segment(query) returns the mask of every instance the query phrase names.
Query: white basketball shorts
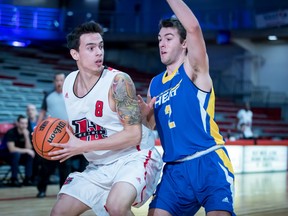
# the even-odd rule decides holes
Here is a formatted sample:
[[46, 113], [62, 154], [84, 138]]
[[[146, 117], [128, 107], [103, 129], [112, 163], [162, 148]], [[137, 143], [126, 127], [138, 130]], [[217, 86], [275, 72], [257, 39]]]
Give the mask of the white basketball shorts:
[[140, 207], [148, 200], [153, 193], [159, 181], [160, 175], [162, 171], [163, 162], [159, 153], [154, 146], [150, 151], [149, 149], [136, 152], [120, 158], [116, 161], [110, 164], [102, 165], [97, 165], [90, 163], [87, 167], [84, 172], [81, 173], [77, 172], [71, 173], [67, 178], [59, 193], [67, 194], [79, 200], [87, 205], [98, 215], [108, 215], [104, 206], [111, 188], [116, 182], [127, 182], [133, 185], [137, 192], [137, 196], [133, 205], [135, 207]]

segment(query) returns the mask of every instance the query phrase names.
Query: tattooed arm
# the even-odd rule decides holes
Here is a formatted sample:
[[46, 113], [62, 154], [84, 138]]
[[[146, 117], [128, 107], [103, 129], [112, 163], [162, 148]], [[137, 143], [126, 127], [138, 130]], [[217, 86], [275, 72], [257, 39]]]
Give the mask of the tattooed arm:
[[121, 73], [116, 75], [111, 86], [110, 93], [109, 97], [110, 105], [118, 114], [120, 120], [123, 125], [123, 131], [118, 132], [107, 138], [101, 141], [109, 141], [104, 149], [100, 149], [98, 150], [113, 149], [119, 149], [137, 145], [140, 143], [142, 134], [141, 115], [136, 94], [136, 90], [134, 84], [132, 80], [126, 73]]
[[134, 83], [128, 75], [124, 73], [120, 73], [116, 75], [109, 91], [109, 101], [111, 109], [118, 113], [121, 122], [123, 126], [123, 130], [112, 135], [104, 139], [95, 140], [91, 141], [83, 141], [77, 138], [68, 130], [66, 130], [70, 137], [68, 143], [62, 144], [55, 144], [57, 143], [50, 144], [53, 146], [63, 148], [60, 150], [54, 151], [48, 154], [55, 160], [60, 160], [61, 162], [75, 155], [82, 154], [83, 152], [87, 152], [97, 150], [115, 150], [127, 148], [131, 146], [135, 146], [140, 144], [142, 136], [142, 130], [140, 109], [139, 108]]
[[136, 92], [134, 84], [130, 77], [126, 74], [122, 73], [115, 76], [110, 92], [111, 92], [113, 100], [115, 104], [115, 107], [120, 119], [124, 126], [125, 128], [125, 124], [130, 125], [140, 124], [141, 122], [141, 117], [140, 110], [138, 104], [138, 100], [136, 96]]
[[[109, 92], [109, 98], [110, 106], [113, 110], [117, 112], [120, 120], [123, 125], [123, 130], [112, 135], [104, 139], [89, 142], [93, 146], [93, 150], [114, 150], [126, 148], [131, 146], [135, 146], [139, 144], [141, 140], [142, 129], [141, 124], [141, 117], [140, 110], [138, 105], [135, 87], [133, 82], [127, 74], [123, 73], [119, 73], [114, 79]], [[91, 149], [87, 145], [87, 148]]]

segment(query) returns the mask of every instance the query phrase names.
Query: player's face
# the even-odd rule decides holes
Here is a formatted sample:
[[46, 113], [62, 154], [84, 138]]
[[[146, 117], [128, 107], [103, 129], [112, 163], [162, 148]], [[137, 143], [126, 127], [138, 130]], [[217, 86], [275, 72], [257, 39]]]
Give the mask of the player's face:
[[78, 55], [78, 59], [77, 63], [80, 70], [96, 72], [102, 71], [103, 67], [104, 51], [104, 43], [102, 37], [99, 33], [88, 33], [90, 34], [85, 34], [81, 35], [80, 39], [80, 43]]
[[162, 27], [158, 35], [159, 47], [161, 62], [166, 65], [168, 65], [172, 64], [178, 60], [182, 55], [185, 55], [185, 47], [180, 42], [180, 36], [176, 28], [167, 27]]

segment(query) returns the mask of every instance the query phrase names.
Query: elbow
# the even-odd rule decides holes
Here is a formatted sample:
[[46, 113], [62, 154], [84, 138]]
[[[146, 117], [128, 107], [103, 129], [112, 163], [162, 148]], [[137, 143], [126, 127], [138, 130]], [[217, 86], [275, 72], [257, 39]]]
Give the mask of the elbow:
[[200, 24], [197, 22], [192, 24], [187, 28], [186, 32], [187, 30], [187, 33], [193, 34], [197, 33], [201, 33], [202, 32], [201, 29]]
[[132, 145], [136, 145], [135, 146], [140, 144], [141, 143], [142, 135], [142, 128], [140, 124], [139, 126], [134, 128], [133, 131], [132, 130], [130, 134], [131, 134], [129, 141], [130, 140]]
[[140, 128], [139, 132], [135, 135], [135, 142], [134, 143], [138, 145], [141, 143], [142, 137], [142, 131]]
[[141, 135], [137, 136], [139, 135], [135, 136], [135, 138], [133, 142], [135, 146], [140, 145], [142, 137]]

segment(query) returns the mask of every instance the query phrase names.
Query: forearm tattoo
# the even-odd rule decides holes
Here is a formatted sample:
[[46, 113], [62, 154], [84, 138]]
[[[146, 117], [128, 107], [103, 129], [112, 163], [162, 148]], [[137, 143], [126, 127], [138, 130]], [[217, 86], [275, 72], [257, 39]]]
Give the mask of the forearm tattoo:
[[115, 76], [112, 87], [113, 97], [116, 103], [116, 109], [122, 121], [127, 123], [131, 125], [137, 124], [141, 122], [141, 117], [140, 110], [138, 105], [135, 87], [133, 82], [130, 77], [126, 74], [122, 73]]

